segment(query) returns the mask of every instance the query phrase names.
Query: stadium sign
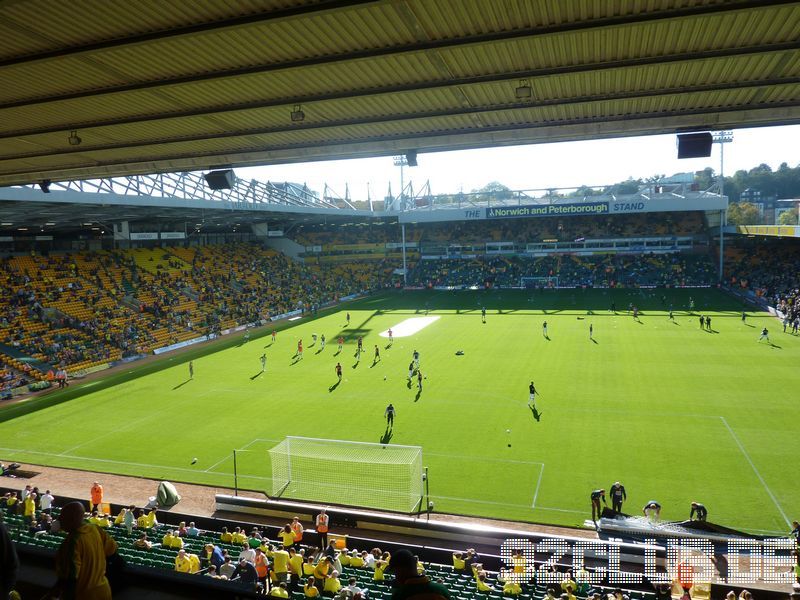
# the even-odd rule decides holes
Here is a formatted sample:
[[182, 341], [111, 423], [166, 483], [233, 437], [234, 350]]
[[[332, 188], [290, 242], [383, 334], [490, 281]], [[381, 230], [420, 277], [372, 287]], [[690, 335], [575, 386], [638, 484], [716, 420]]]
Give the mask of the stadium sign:
[[727, 198], [712, 194], [695, 194], [690, 197], [683, 197], [675, 195], [663, 195], [649, 198], [639, 195], [581, 202], [560, 202], [533, 204], [502, 204], [486, 207], [473, 207], [468, 209], [440, 207], [435, 210], [414, 210], [401, 212], [398, 217], [400, 223], [454, 222], [493, 219], [586, 216], [617, 214], [630, 214], [659, 212], [710, 211], [726, 210], [727, 206]]
[[511, 206], [498, 206], [486, 208], [486, 219], [505, 218], [518, 218], [585, 215], [600, 215], [609, 213], [609, 202], [583, 202], [581, 203], [554, 204]]
[[[793, 569], [796, 560], [792, 554], [796, 547], [793, 538], [750, 539], [742, 538], [726, 539], [727, 571], [724, 577], [717, 574], [715, 567], [716, 553], [712, 540], [703, 538], [669, 540], [666, 544], [666, 561], [657, 558], [658, 547], [655, 539], [646, 539], [644, 547], [644, 572], [622, 571], [621, 566], [621, 549], [619, 543], [590, 540], [570, 540], [563, 538], [546, 538], [536, 542], [529, 539], [506, 539], [501, 545], [500, 556], [505, 566], [500, 571], [501, 577], [522, 584], [534, 577], [538, 583], [560, 584], [565, 577], [562, 571], [551, 567], [564, 563], [564, 556], [572, 555], [572, 573], [582, 573], [586, 583], [593, 584], [607, 583], [611, 585], [638, 584], [647, 581], [654, 583], [670, 583], [680, 580], [684, 573], [690, 570], [689, 581], [736, 585], [749, 585], [755, 583], [792, 584], [795, 580]], [[602, 561], [607, 565], [588, 571], [584, 570], [586, 557]]]

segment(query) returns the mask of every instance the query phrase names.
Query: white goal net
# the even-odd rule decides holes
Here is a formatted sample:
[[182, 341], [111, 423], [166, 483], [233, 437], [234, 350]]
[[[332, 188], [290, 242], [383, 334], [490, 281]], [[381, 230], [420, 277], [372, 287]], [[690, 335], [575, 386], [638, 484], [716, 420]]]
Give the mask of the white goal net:
[[423, 492], [422, 447], [297, 437], [289, 436], [269, 450], [272, 470], [272, 483], [271, 496], [307, 500], [316, 502], [368, 507], [401, 512], [413, 512], [419, 505]]

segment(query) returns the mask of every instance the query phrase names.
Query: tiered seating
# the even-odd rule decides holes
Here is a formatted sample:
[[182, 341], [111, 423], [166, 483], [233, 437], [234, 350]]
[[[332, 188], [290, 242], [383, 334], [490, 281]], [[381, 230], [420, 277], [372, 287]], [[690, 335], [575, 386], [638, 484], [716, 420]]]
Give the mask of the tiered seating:
[[764, 300], [788, 316], [790, 323], [800, 318], [800, 274], [797, 269], [800, 262], [800, 245], [794, 240], [759, 238], [754, 239], [738, 237], [725, 250], [725, 268], [726, 280], [732, 288], [753, 292], [755, 296]]
[[521, 243], [531, 243], [545, 240], [572, 241], [578, 238], [603, 239], [655, 236], [688, 236], [702, 233], [706, 230], [703, 214], [697, 211], [691, 212], [638, 214], [605, 216], [575, 216], [560, 218], [551, 217], [541, 218], [436, 223], [416, 226], [415, 230], [421, 243], [479, 244], [501, 241]]
[[[289, 312], [299, 307], [318, 306], [353, 293], [385, 287], [400, 261], [356, 262], [304, 266], [275, 251], [255, 245], [239, 244], [196, 248], [157, 248], [47, 256], [17, 256], [0, 261], [0, 342], [18, 348], [20, 353], [56, 367], [65, 366], [72, 374], [128, 356], [152, 351], [156, 348]], [[18, 370], [31, 371], [30, 367], [7, 357], [6, 363]], [[30, 376], [43, 379], [44, 373], [33, 371]]]
[[711, 285], [716, 279], [716, 271], [710, 257], [706, 255], [678, 254], [663, 254], [659, 255], [614, 255], [581, 257], [568, 255], [558, 255], [543, 257], [479, 257], [467, 259], [422, 260], [411, 274], [411, 283], [424, 286], [481, 287], [488, 286], [518, 286], [523, 277], [536, 278], [558, 278], [558, 285], [565, 287], [606, 287]]
[[[169, 525], [161, 525], [148, 531], [148, 538], [156, 545], [149, 550], [136, 549], [132, 543], [139, 538], [140, 532], [135, 529], [130, 535], [123, 527], [113, 526], [107, 530], [117, 542], [120, 555], [130, 564], [166, 571], [175, 571], [175, 558], [179, 550], [161, 547], [159, 543], [164, 535], [176, 527]], [[431, 580], [442, 584], [449, 590], [454, 600], [500, 600], [505, 597], [502, 591], [503, 584], [496, 572], [486, 572], [486, 581], [491, 591], [478, 592], [474, 574], [455, 571], [452, 566], [425, 561], [423, 556], [422, 564], [426, 574]], [[390, 600], [392, 593], [392, 576], [387, 572], [385, 581], [374, 581], [374, 569], [365, 567], [355, 567], [343, 564], [338, 577], [344, 587], [352, 577], [356, 580], [356, 586], [366, 591], [368, 600]], [[18, 544], [55, 551], [64, 539], [63, 533], [31, 535], [21, 516], [6, 512], [5, 520], [14, 540]], [[235, 564], [241, 549], [240, 545], [220, 541], [220, 532], [204, 531], [197, 537], [183, 537], [183, 547], [186, 552], [202, 556], [205, 544], [209, 543], [219, 547]], [[547, 585], [536, 581], [523, 585], [521, 594], [514, 597], [520, 600], [541, 600], [547, 596]], [[599, 592], [603, 598], [614, 592], [614, 588], [579, 583], [574, 590], [577, 600], [584, 600]], [[624, 593], [631, 600], [655, 600], [655, 594], [636, 590], [628, 590]], [[294, 600], [303, 600], [302, 578], [298, 589], [293, 589], [289, 595]], [[308, 556], [316, 549], [306, 546], [301, 546]], [[279, 548], [282, 543], [270, 539], [267, 543]]]

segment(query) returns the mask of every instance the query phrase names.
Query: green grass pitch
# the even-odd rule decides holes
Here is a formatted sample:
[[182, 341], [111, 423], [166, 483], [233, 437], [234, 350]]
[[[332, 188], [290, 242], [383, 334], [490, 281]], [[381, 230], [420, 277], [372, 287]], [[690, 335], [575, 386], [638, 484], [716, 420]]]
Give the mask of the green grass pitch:
[[[70, 401], [54, 404], [61, 392], [43, 399], [44, 408], [8, 407], [0, 412], [0, 459], [233, 487], [232, 448], [247, 449], [237, 454], [241, 487], [265, 490], [270, 471], [265, 450], [287, 435], [379, 442], [385, 432], [384, 408], [390, 400], [398, 408], [391, 443], [423, 446], [424, 464], [429, 467], [431, 497], [439, 511], [569, 525], [581, 524], [589, 513], [589, 491], [622, 480], [629, 493], [626, 511], [637, 514], [648, 499], [662, 502], [664, 519], [686, 519], [693, 499], [707, 504], [712, 521], [753, 531], [783, 532], [800, 511], [793, 465], [798, 453], [800, 339], [783, 333], [779, 322], [765, 313], [748, 313], [747, 323], [741, 322], [741, 303], [716, 290], [614, 290], [409, 292], [384, 294], [348, 305], [352, 323], [346, 328], [343, 309], [280, 331], [273, 345], [264, 327], [251, 340], [202, 356], [203, 349], [113, 376], [109, 382], [93, 382], [67, 390]], [[440, 319], [411, 336], [396, 338], [392, 348], [378, 333], [428, 309]], [[412, 350], [419, 349], [425, 381], [422, 393], [405, 383]], [[535, 422], [527, 406], [527, 384], [533, 379], [541, 395], [537, 403], [542, 419]], [[698, 317], [685, 310], [692, 295], [699, 313], [711, 315], [713, 332], [700, 331]], [[364, 335], [365, 352], [359, 364], [353, 356], [356, 335]], [[312, 333], [327, 334], [327, 348], [309, 347]], [[337, 359], [344, 367], [343, 383], [331, 392]], [[298, 337], [307, 344], [303, 360], [292, 365]], [[625, 312], [630, 301], [643, 310], [640, 323]], [[773, 345], [756, 341], [763, 326], [769, 327]], [[339, 332], [348, 340], [342, 355], [334, 357]], [[669, 321], [662, 297], [675, 306], [675, 323]], [[374, 344], [380, 344], [382, 360], [371, 368]], [[268, 356], [267, 372], [257, 377], [262, 351]], [[194, 357], [195, 379], [188, 381], [188, 358]], [[542, 321], [548, 321], [550, 340], [542, 336]], [[487, 307], [487, 323], [482, 325], [479, 306]], [[594, 326], [594, 343], [588, 338], [589, 323]], [[607, 310], [614, 300], [619, 314]]]

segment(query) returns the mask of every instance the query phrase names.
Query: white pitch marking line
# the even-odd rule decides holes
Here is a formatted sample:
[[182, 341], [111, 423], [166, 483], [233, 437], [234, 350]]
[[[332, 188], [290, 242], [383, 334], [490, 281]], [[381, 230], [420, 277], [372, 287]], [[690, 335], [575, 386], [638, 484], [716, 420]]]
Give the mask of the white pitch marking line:
[[214, 389], [179, 402], [170, 404], [162, 410], [147, 414], [146, 416], [131, 422], [127, 422], [116, 428], [65, 450], [57, 456], [70, 456], [70, 452], [93, 443], [101, 439], [118, 433], [126, 429], [133, 427], [162, 414], [166, 412], [174, 411], [175, 407], [208, 395], [215, 393], [220, 390]]
[[770, 497], [788, 526], [791, 526], [791, 522], [778, 502], [775, 496], [763, 478], [752, 460], [737, 436], [724, 417], [719, 417], [733, 438], [742, 453], [748, 462]]
[[543, 476], [544, 469], [545, 467], [544, 463], [540, 463], [540, 471], [532, 503], [531, 508], [536, 508], [536, 502], [538, 495]]
[[[246, 450], [251, 446], [259, 442], [264, 441], [272, 442], [276, 442], [279, 440], [274, 440], [263, 438], [255, 438], [238, 450], [242, 451]], [[212, 471], [216, 467], [230, 458], [231, 458], [231, 455], [227, 455], [212, 465], [208, 468], [202, 471], [205, 473]]]

